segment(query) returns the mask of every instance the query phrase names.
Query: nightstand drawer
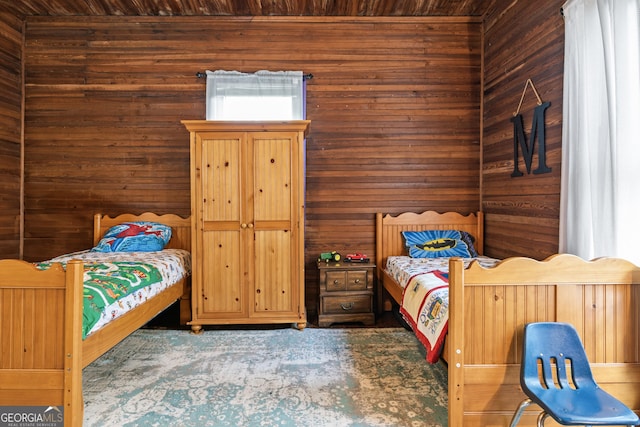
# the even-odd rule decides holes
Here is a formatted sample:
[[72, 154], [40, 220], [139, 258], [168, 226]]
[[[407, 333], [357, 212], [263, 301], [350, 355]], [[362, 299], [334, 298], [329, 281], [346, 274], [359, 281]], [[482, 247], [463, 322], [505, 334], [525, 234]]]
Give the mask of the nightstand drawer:
[[372, 313], [372, 294], [359, 294], [357, 295], [325, 296], [321, 297], [321, 312], [324, 314], [340, 314], [363, 313]]
[[326, 287], [327, 291], [351, 291], [366, 290], [368, 282], [368, 270], [349, 270], [345, 271], [326, 271]]

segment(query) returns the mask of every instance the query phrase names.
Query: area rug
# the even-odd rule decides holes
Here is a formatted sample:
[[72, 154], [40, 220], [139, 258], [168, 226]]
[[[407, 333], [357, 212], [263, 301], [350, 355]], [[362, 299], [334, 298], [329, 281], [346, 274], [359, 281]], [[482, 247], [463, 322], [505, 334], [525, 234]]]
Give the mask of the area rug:
[[209, 330], [197, 335], [184, 330], [140, 329], [83, 370], [83, 386], [85, 405], [84, 426], [263, 426], [447, 426], [447, 372], [442, 363], [431, 365], [426, 363], [424, 350], [412, 333], [402, 328], [304, 329], [285, 328], [270, 330]]

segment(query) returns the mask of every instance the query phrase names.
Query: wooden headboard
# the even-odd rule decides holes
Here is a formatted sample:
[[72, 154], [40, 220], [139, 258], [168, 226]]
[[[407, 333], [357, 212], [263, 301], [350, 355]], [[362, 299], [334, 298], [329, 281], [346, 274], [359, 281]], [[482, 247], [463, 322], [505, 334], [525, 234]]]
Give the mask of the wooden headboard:
[[401, 255], [406, 253], [403, 240], [400, 231], [417, 231], [431, 229], [451, 229], [469, 232], [475, 239], [474, 246], [479, 254], [483, 255], [483, 213], [479, 211], [465, 216], [456, 212], [439, 213], [434, 211], [426, 211], [420, 214], [410, 212], [402, 213], [396, 216], [386, 215], [376, 213], [376, 264], [378, 271], [378, 275], [380, 279], [382, 271], [386, 265], [387, 257], [395, 255]]
[[130, 221], [149, 221], [161, 223], [172, 227], [172, 236], [166, 248], [191, 250], [191, 222], [189, 217], [185, 218], [172, 214], [159, 215], [149, 212], [147, 212], [139, 215], [129, 214], [122, 214], [112, 218], [106, 215], [94, 214], [94, 222], [93, 245], [97, 244], [105, 232], [111, 227], [120, 223]]

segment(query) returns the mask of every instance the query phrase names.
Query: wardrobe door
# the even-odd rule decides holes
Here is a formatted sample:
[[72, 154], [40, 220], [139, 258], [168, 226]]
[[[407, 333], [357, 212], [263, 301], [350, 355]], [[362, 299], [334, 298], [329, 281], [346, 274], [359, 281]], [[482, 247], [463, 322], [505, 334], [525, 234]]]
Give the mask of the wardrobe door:
[[296, 220], [293, 200], [296, 185], [292, 172], [292, 156], [297, 134], [283, 132], [249, 133], [249, 140], [253, 148], [253, 174], [251, 178], [253, 198], [253, 222], [255, 237], [254, 243], [255, 261], [254, 277], [251, 289], [253, 300], [252, 306], [255, 316], [264, 316], [274, 319], [281, 315], [289, 317], [298, 310], [298, 287], [292, 262], [295, 253], [294, 248], [296, 233]]
[[201, 260], [196, 267], [201, 269], [202, 285], [199, 305], [201, 318], [240, 318], [247, 317], [246, 273], [251, 266], [247, 263], [252, 254], [246, 252], [246, 248], [251, 239], [247, 234], [243, 217], [244, 193], [242, 176], [245, 168], [244, 154], [246, 150], [246, 141], [243, 133], [200, 133], [201, 158], [200, 166], [201, 176], [200, 186], [201, 196]]

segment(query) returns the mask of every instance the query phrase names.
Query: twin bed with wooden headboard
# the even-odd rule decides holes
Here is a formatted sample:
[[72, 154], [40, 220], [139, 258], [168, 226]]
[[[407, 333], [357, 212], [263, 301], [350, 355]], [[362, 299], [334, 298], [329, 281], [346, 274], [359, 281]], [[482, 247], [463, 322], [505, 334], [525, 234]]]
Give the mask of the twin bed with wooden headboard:
[[[157, 277], [162, 276], [164, 284], [147, 297], [143, 288], [136, 288], [137, 301], [126, 302], [131, 308], [90, 333], [83, 339], [83, 309], [86, 299], [83, 295], [83, 284], [87, 284], [88, 264], [76, 259], [82, 257], [81, 253], [73, 254], [65, 261], [66, 267], [59, 263], [43, 266], [16, 260], [0, 260], [0, 406], [54, 406], [64, 410], [65, 426], [81, 426], [83, 421], [82, 369], [175, 302], [181, 300], [181, 321], [189, 316], [189, 292], [191, 229], [190, 219], [172, 215], [159, 215], [145, 213], [141, 215], [124, 214], [114, 218], [96, 215], [94, 219], [94, 246], [106, 231], [114, 226], [133, 221], [141, 221], [163, 224], [171, 228], [171, 238], [157, 257], [166, 264], [157, 270], [133, 268], [126, 273], [133, 283], [139, 283], [138, 278], [151, 271]], [[167, 263], [174, 254], [184, 262], [177, 265]], [[175, 278], [165, 281], [167, 271], [173, 271]], [[92, 276], [92, 280], [102, 280], [100, 275]], [[117, 253], [113, 252], [109, 261], [117, 258]], [[117, 292], [123, 285], [113, 287]]]
[[[448, 365], [449, 426], [508, 426], [514, 411], [524, 396], [519, 386], [519, 373], [523, 328], [526, 323], [542, 321], [557, 321], [572, 323], [580, 333], [595, 375], [600, 385], [636, 411], [640, 410], [640, 268], [622, 259], [605, 258], [588, 262], [571, 255], [553, 255], [543, 262], [521, 257], [503, 260], [488, 269], [473, 261], [467, 269], [462, 258], [450, 258], [448, 269], [448, 331], [444, 347], [444, 357]], [[376, 215], [376, 259], [380, 292], [402, 304], [403, 288], [386, 272], [387, 258], [407, 254], [401, 231], [409, 230], [450, 229], [464, 230], [474, 236], [477, 251], [482, 254], [483, 229], [481, 212], [465, 216], [457, 213], [425, 212], [421, 214]], [[536, 425], [537, 410], [534, 405], [520, 420], [519, 426]], [[387, 310], [390, 306], [390, 300], [381, 302]]]

